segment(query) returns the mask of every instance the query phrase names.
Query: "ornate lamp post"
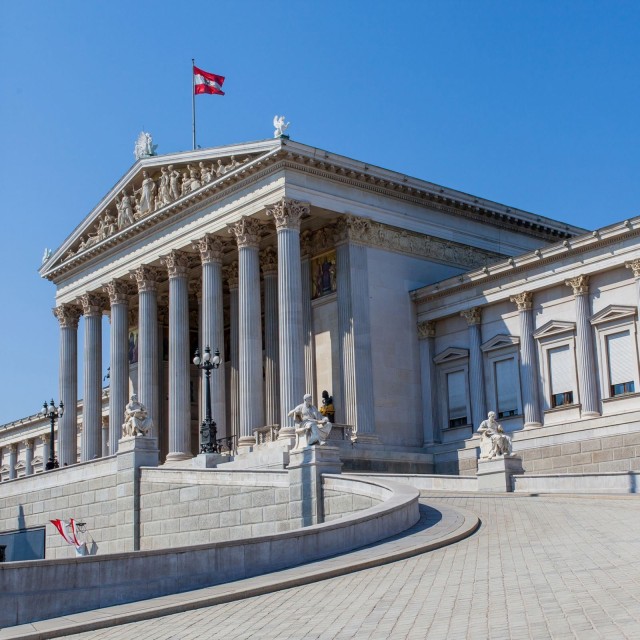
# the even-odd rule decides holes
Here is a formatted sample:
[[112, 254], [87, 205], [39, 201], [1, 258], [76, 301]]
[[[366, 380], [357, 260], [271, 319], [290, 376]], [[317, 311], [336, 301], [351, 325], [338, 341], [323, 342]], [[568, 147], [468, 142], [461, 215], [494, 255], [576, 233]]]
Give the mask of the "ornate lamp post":
[[55, 456], [54, 431], [54, 425], [55, 419], [63, 416], [64, 410], [64, 406], [61, 401], [57, 409], [52, 398], [48, 406], [46, 401], [44, 401], [42, 415], [50, 419], [50, 452], [49, 459], [46, 464], [45, 468], [47, 471], [52, 469], [59, 468], [59, 464]]
[[200, 453], [217, 453], [219, 448], [217, 442], [217, 433], [216, 424], [212, 417], [210, 383], [211, 370], [216, 369], [220, 366], [220, 356], [218, 348], [212, 358], [210, 349], [208, 345], [204, 351], [202, 359], [197, 348], [192, 362], [199, 368], [205, 371], [205, 418], [202, 423], [200, 431], [201, 439]]

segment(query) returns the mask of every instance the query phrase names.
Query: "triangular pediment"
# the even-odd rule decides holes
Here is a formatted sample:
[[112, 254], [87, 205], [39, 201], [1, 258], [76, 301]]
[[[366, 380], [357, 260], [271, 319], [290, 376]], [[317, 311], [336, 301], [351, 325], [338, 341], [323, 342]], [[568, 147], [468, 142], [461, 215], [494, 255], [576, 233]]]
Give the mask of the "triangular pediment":
[[545, 324], [533, 333], [534, 338], [538, 339], [561, 333], [575, 332], [576, 328], [576, 323], [556, 320], [551, 320]]
[[519, 337], [504, 334], [500, 334], [495, 336], [483, 344], [481, 346], [481, 350], [485, 352], [518, 345], [520, 341]]
[[638, 309], [634, 306], [610, 305], [593, 315], [590, 319], [591, 324], [594, 325], [626, 318], [634, 317]]
[[469, 353], [468, 349], [464, 349], [460, 348], [450, 347], [444, 351], [434, 357], [434, 363], [440, 364], [469, 357]]
[[187, 207], [260, 170], [267, 158], [280, 148], [279, 139], [260, 142], [142, 158], [136, 162], [56, 251], [47, 257], [40, 268], [40, 273], [45, 277], [65, 263], [78, 262], [98, 254], [122, 240], [142, 231]]
[[20, 471], [26, 469], [26, 465], [24, 461], [20, 460], [16, 465], [16, 471]]

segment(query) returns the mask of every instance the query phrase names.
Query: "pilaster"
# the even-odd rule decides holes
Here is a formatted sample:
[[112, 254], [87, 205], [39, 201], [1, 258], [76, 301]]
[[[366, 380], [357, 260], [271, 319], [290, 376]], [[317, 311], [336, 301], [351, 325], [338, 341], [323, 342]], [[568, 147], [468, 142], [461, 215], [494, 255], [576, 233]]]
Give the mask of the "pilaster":
[[466, 319], [468, 325], [469, 341], [469, 361], [470, 387], [472, 411], [472, 424], [477, 428], [482, 420], [486, 418], [485, 388], [483, 370], [483, 363], [481, 347], [482, 342], [481, 335], [481, 307], [474, 307], [467, 310], [462, 311], [460, 315]]
[[423, 446], [428, 446], [438, 442], [440, 438], [440, 433], [438, 415], [438, 405], [436, 371], [434, 360], [435, 355], [435, 344], [436, 326], [435, 322], [425, 321], [417, 324], [421, 371], [421, 388], [423, 423]]
[[578, 377], [580, 394], [581, 412], [581, 417], [594, 417], [600, 415], [592, 329], [589, 319], [590, 315], [589, 304], [589, 276], [581, 275], [565, 282], [566, 285], [572, 288], [575, 297], [578, 370]]
[[240, 437], [239, 404], [239, 332], [238, 319], [239, 315], [238, 302], [238, 263], [234, 262], [224, 269], [224, 276], [227, 282], [229, 290], [229, 296], [230, 352], [229, 356], [230, 368], [229, 381], [230, 385], [229, 400], [230, 405], [229, 420], [229, 424], [230, 434], [238, 438]]

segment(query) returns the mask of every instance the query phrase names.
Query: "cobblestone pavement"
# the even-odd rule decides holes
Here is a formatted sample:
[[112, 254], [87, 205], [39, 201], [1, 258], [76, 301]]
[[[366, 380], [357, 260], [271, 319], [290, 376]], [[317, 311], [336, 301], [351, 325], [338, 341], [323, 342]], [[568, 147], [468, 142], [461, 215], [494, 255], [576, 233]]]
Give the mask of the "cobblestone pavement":
[[483, 522], [479, 532], [462, 542], [409, 559], [296, 588], [216, 606], [68, 637], [96, 640], [192, 640], [214, 639], [237, 640], [246, 638], [287, 640], [310, 639], [451, 639], [598, 638], [640, 638], [640, 503], [637, 498], [481, 496], [427, 495], [423, 501], [436, 507], [444, 502], [476, 512]]

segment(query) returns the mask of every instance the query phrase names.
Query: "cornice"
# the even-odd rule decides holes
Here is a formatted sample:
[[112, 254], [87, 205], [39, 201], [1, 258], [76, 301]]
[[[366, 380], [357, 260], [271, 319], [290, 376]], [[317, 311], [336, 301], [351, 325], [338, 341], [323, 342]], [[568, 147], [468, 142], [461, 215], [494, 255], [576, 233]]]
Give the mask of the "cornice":
[[575, 238], [570, 241], [566, 240], [484, 267], [479, 270], [475, 270], [409, 292], [414, 303], [422, 303], [437, 300], [458, 292], [481, 286], [486, 288], [488, 284], [502, 280], [506, 276], [511, 280], [533, 268], [547, 267], [562, 259], [570, 258], [615, 244], [627, 238], [640, 236], [640, 217], [609, 226]]

